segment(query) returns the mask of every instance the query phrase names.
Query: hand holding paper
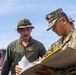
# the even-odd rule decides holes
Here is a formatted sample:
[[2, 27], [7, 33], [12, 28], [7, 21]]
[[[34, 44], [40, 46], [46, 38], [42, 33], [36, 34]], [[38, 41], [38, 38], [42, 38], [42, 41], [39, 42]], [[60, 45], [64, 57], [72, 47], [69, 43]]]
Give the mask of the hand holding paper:
[[23, 69], [18, 66], [20, 65], [16, 65], [15, 67], [16, 75], [19, 75], [20, 73]]
[[18, 65], [16, 65], [16, 74], [20, 74], [24, 69], [24, 68], [28, 68], [27, 67], [30, 63], [24, 55], [21, 60], [21, 61], [18, 62]]
[[27, 57], [23, 56], [21, 60], [21, 61], [18, 62], [18, 65], [23, 69], [28, 65], [31, 63], [25, 58]]

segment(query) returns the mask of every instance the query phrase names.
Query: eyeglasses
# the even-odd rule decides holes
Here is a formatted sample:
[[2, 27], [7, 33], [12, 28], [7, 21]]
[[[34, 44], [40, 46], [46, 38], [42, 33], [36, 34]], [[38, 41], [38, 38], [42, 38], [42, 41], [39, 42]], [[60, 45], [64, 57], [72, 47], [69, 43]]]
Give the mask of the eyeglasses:
[[57, 23], [61, 21], [62, 19], [61, 17], [60, 19], [55, 22], [55, 23], [51, 28], [51, 30], [54, 30], [56, 27]]

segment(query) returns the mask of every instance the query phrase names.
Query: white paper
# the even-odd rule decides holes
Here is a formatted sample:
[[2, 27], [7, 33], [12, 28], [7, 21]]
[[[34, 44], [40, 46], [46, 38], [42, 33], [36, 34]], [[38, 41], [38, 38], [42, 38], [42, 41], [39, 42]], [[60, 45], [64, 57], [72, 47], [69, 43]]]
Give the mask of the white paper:
[[24, 55], [21, 60], [21, 61], [18, 62], [18, 64], [20, 67], [20, 68], [24, 69], [26, 66], [30, 64], [30, 63]]
[[[31, 63], [24, 68], [24, 69], [21, 71], [19, 75], [21, 75], [22, 74], [22, 75], [25, 75], [25, 74], [22, 74], [24, 71], [28, 70], [28, 69], [33, 67], [33, 69], [32, 70], [30, 69], [29, 73], [31, 73], [31, 71], [34, 72], [34, 68], [36, 68], [33, 66], [38, 65], [39, 66], [40, 63], [41, 63], [41, 61], [38, 61], [34, 63]], [[26, 75], [27, 75], [27, 72], [26, 72]], [[41, 65], [40, 65], [41, 66]], [[36, 67], [37, 67], [37, 66]], [[28, 75], [29, 75], [29, 74]], [[34, 74], [33, 75], [34, 75]]]

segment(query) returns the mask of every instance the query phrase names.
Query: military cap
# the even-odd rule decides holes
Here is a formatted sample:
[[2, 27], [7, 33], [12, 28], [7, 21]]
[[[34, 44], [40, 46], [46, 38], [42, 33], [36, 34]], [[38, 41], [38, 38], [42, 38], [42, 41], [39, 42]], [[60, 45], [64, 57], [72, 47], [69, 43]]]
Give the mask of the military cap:
[[74, 21], [69, 15], [68, 18], [69, 22], [74, 22]]
[[22, 28], [24, 28], [29, 27], [34, 28], [31, 24], [31, 23], [28, 19], [24, 18], [20, 19], [18, 22], [17, 29]]
[[50, 29], [51, 29], [52, 26], [55, 25], [56, 21], [61, 18], [62, 15], [60, 14], [64, 13], [62, 9], [60, 8], [46, 15], [46, 19], [48, 22], [49, 23], [47, 31]]

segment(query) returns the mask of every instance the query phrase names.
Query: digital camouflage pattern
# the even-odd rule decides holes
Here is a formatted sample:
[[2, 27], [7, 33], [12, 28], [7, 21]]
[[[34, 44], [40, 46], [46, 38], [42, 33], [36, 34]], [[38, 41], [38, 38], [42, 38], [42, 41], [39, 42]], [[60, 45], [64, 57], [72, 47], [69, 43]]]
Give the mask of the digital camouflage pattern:
[[[76, 29], [71, 29], [71, 31], [66, 38], [62, 37], [56, 42], [51, 45], [48, 50], [45, 56], [49, 54], [51, 52], [57, 49], [58, 48], [64, 47], [65, 46], [69, 46], [76, 49]], [[76, 65], [75, 67], [76, 64], [73, 64], [75, 65], [69, 68], [67, 68], [63, 70], [59, 70], [58, 72], [58, 69], [55, 73], [55, 75], [76, 75]]]
[[47, 20], [49, 24], [47, 30], [47, 31], [52, 28], [53, 25], [55, 25], [56, 21], [62, 17], [62, 13], [64, 13], [62, 9], [60, 9], [62, 8], [58, 9], [46, 15], [46, 20]]
[[71, 23], [75, 22], [74, 21], [71, 17], [67, 16], [61, 8], [59, 9], [58, 9], [54, 11], [53, 12], [46, 15], [46, 20], [47, 20], [49, 25], [48, 26], [47, 31], [51, 29], [53, 25], [55, 25], [58, 20], [62, 17], [62, 14], [65, 14], [66, 15], [69, 22]]
[[[49, 47], [47, 52], [45, 56], [44, 54], [44, 57], [48, 55], [49, 53], [54, 51], [55, 50], [59, 48], [63, 48], [65, 46], [69, 46], [76, 49], [76, 29], [74, 29], [73, 26], [70, 32], [67, 36], [68, 37], [63, 36], [57, 41], [54, 43]], [[71, 19], [67, 17], [67, 16], [61, 8], [58, 9], [46, 15], [46, 21], [47, 19], [49, 26], [48, 24], [48, 28], [47, 31], [53, 27], [64, 15], [66, 17], [67, 21], [69, 24], [70, 25], [71, 25], [70, 22], [72, 23], [75, 21]], [[55, 70], [55, 74], [53, 75], [76, 75], [76, 65], [75, 67], [76, 64], [72, 65], [74, 66], [70, 65], [68, 68], [62, 69], [61, 70], [59, 69], [54, 68], [57, 70]], [[69, 54], [69, 56], [70, 56], [70, 55]]]

